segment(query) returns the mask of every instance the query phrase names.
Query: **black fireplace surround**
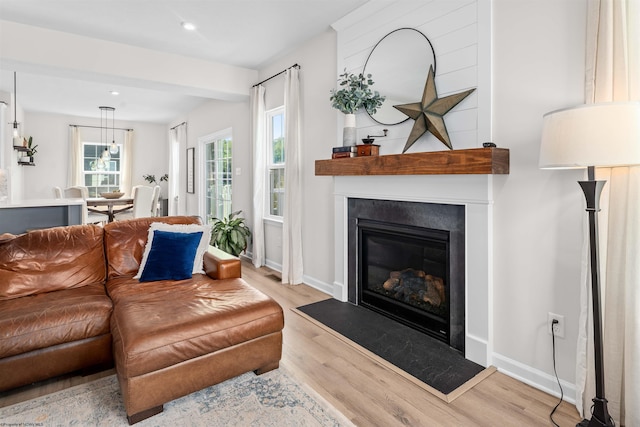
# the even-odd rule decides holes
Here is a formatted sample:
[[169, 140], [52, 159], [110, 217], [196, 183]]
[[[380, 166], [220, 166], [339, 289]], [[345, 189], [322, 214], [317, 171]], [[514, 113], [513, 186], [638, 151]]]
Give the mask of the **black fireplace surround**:
[[465, 250], [464, 245], [465, 207], [458, 205], [350, 198], [348, 204], [348, 298], [349, 302], [371, 309], [443, 341], [464, 354], [465, 330]]

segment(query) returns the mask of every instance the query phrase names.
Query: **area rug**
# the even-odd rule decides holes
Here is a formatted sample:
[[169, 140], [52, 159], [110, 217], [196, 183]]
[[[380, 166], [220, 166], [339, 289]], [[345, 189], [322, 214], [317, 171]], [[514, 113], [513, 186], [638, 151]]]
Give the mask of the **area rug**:
[[450, 403], [485, 378], [496, 371], [495, 367], [486, 368], [467, 359], [458, 351], [451, 348], [445, 343], [366, 308], [332, 299], [328, 299], [292, 309], [297, 313], [353, 347], [372, 359], [394, 371], [443, 400]]
[[[163, 412], [136, 424], [141, 427], [148, 426], [288, 426], [295, 427], [354, 426], [351, 422], [311, 389], [297, 381], [280, 368], [258, 376], [248, 373], [227, 381], [165, 404]], [[4, 408], [0, 408], [0, 425], [63, 426], [128, 426], [125, 411], [116, 377], [112, 375], [98, 380]]]

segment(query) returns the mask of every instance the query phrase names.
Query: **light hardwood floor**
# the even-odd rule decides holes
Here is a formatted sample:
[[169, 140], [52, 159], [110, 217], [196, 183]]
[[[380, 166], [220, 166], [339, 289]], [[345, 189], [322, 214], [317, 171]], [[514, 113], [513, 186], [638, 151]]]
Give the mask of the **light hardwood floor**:
[[[254, 286], [277, 300], [285, 311], [284, 345], [281, 367], [316, 391], [358, 426], [550, 426], [549, 413], [559, 400], [497, 371], [451, 403], [446, 403], [405, 378], [373, 360], [314, 324], [291, 311], [295, 307], [326, 299], [330, 296], [305, 285], [295, 286], [283, 285], [271, 278], [267, 269], [256, 269], [247, 263], [243, 263], [243, 277]], [[71, 376], [0, 394], [0, 407], [26, 400], [111, 374], [113, 369], [87, 377]], [[573, 405], [563, 402], [553, 417], [560, 426], [574, 426], [580, 419]]]

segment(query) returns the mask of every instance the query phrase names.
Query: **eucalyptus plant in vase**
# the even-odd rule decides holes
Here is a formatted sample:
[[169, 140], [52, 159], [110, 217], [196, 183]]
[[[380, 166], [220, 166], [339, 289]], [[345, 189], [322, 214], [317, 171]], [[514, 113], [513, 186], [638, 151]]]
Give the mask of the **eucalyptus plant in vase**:
[[355, 114], [360, 108], [364, 108], [369, 114], [375, 114], [378, 108], [381, 106], [385, 99], [378, 91], [373, 91], [370, 87], [374, 84], [371, 73], [366, 75], [359, 73], [358, 75], [347, 72], [345, 68], [344, 73], [339, 76], [339, 83], [340, 89], [332, 89], [330, 99], [332, 103], [332, 107], [340, 111], [345, 114], [345, 119], [343, 133], [343, 145], [347, 146], [356, 144], [356, 125]]

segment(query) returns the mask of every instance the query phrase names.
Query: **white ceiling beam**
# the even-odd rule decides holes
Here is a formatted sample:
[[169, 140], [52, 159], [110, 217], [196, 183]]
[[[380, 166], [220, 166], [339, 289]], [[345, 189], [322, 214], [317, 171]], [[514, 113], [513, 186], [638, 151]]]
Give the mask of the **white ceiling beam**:
[[251, 87], [258, 78], [258, 72], [254, 70], [141, 48], [123, 44], [90, 38], [7, 21], [0, 21], [0, 68], [7, 70], [13, 70], [43, 74], [65, 78], [76, 79], [173, 92], [188, 95], [230, 101], [238, 101], [247, 99]]

